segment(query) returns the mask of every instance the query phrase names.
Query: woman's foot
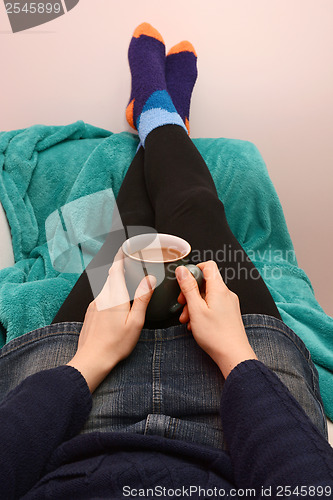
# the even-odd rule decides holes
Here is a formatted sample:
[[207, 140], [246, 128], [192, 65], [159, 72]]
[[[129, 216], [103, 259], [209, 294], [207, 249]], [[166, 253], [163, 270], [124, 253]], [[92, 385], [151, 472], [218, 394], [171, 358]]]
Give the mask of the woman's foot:
[[126, 117], [128, 122], [134, 129], [138, 130], [138, 119], [147, 100], [156, 91], [166, 91], [165, 68], [165, 47], [163, 39], [159, 32], [148, 23], [143, 23], [135, 29], [129, 48], [128, 57], [132, 78], [132, 87], [130, 100], [126, 110]]
[[193, 46], [189, 41], [182, 41], [170, 49], [166, 58], [166, 79], [167, 89], [177, 110], [177, 111], [183, 120], [189, 133], [190, 133], [189, 122], [190, 104], [192, 93], [197, 77], [197, 55]]
[[165, 47], [163, 39], [159, 32], [148, 23], [144, 23], [139, 25], [134, 32], [128, 51], [128, 58], [131, 70], [132, 78], [132, 89], [130, 101], [127, 107], [126, 114], [127, 121], [133, 128], [138, 130], [139, 135], [142, 145], [144, 146], [147, 135], [157, 127], [164, 125], [179, 125], [186, 129], [184, 122], [178, 113], [167, 90], [165, 74]]
[[[130, 100], [126, 112], [126, 117], [129, 124], [138, 131], [142, 146], [148, 134], [157, 127], [169, 124], [179, 125], [186, 130], [185, 124], [188, 120], [191, 95], [196, 78], [196, 56], [193, 46], [188, 42], [182, 42], [171, 49], [166, 59], [164, 41], [159, 32], [148, 23], [143, 23], [135, 29], [129, 48], [128, 56], [132, 78], [132, 87]], [[167, 82], [169, 82], [172, 93], [172, 98], [168, 91]], [[178, 108], [174, 105], [173, 98], [176, 101]], [[166, 65], [169, 69], [166, 76]]]

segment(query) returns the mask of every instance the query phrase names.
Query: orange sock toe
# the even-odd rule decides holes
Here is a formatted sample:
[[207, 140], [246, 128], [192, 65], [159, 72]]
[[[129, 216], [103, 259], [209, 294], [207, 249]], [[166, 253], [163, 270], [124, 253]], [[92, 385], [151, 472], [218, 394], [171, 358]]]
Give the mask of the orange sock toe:
[[177, 44], [170, 49], [167, 55], [176, 54], [180, 53], [181, 52], [192, 52], [197, 57], [196, 51], [195, 50], [193, 46], [190, 42], [185, 40], [186, 41], [182, 41]]
[[162, 36], [153, 26], [148, 23], [144, 22], [137, 27], [134, 32], [133, 35], [134, 38], [138, 38], [142, 35], [145, 35], [154, 38], [158, 40], [164, 44], [164, 41]]

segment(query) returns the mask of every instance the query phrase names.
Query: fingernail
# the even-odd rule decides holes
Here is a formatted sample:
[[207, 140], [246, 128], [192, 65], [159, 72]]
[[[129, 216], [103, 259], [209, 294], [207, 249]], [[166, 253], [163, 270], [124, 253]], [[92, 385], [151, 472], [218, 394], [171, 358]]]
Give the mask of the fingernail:
[[184, 266], [180, 266], [176, 268], [176, 274], [177, 278], [181, 281], [187, 278], [189, 273], [186, 267]]

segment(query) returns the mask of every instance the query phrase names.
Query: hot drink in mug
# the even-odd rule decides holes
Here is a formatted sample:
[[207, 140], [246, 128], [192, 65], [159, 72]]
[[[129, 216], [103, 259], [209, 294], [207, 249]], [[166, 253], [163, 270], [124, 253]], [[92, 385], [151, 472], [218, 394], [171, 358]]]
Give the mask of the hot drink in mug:
[[187, 241], [179, 237], [173, 235], [160, 233], [147, 233], [131, 237], [123, 243], [122, 248], [124, 255], [124, 264], [126, 284], [131, 298], [133, 298], [136, 288], [145, 275], [154, 275], [156, 278], [156, 283], [154, 291], [149, 303], [146, 314], [146, 319], [153, 321], [164, 320], [171, 317], [176, 313], [183, 307], [177, 301], [180, 291], [175, 273], [175, 269], [181, 265], [185, 265], [190, 271], [198, 282], [199, 288], [203, 280], [203, 276], [201, 271], [196, 265], [188, 264], [189, 260], [188, 257], [191, 251], [191, 246]]

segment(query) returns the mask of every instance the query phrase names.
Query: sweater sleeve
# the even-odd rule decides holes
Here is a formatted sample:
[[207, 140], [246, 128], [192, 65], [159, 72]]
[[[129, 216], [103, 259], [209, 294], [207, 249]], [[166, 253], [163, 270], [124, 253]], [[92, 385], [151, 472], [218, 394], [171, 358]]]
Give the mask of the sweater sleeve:
[[[259, 499], [263, 488], [271, 488], [271, 497], [299, 498], [301, 485], [304, 499], [308, 497], [310, 486], [317, 487], [333, 487], [333, 451], [331, 447], [307, 416], [301, 407], [277, 376], [262, 363], [256, 360], [250, 360], [241, 363], [231, 372], [226, 380], [222, 395], [221, 406], [222, 423], [226, 441], [233, 465], [236, 485], [240, 488], [255, 488]], [[295, 494], [291, 494], [285, 488], [294, 487]], [[317, 496], [310, 493], [309, 498]], [[329, 494], [325, 498], [332, 498]]]
[[0, 498], [12, 499], [19, 498], [25, 493], [39, 480], [48, 459], [55, 448], [63, 442], [76, 435], [82, 428], [90, 412], [92, 403], [89, 390], [84, 378], [75, 368], [68, 366], [62, 366], [53, 369], [42, 371], [27, 378], [22, 383], [9, 393], [0, 405], [0, 426], [1, 430], [0, 449]]

